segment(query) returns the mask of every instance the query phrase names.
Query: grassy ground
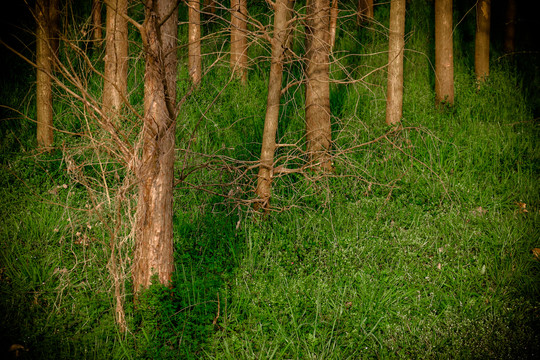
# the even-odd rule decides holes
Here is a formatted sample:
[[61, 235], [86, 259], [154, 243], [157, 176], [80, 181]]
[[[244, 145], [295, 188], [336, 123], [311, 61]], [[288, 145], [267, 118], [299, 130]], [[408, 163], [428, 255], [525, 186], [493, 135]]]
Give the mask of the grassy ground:
[[[176, 270], [172, 290], [154, 286], [134, 309], [129, 295], [125, 300], [129, 334], [120, 334], [114, 324], [113, 284], [108, 273], [108, 241], [103, 222], [73, 208], [89, 204], [83, 188], [73, 182], [61, 151], [46, 156], [32, 151], [32, 124], [3, 125], [0, 182], [0, 345], [3, 351], [13, 344], [24, 345], [26, 358], [102, 358], [317, 359], [412, 358], [535, 358], [540, 351], [540, 264], [530, 250], [540, 246], [539, 131], [531, 78], [516, 70], [514, 61], [492, 61], [490, 80], [479, 89], [470, 66], [470, 58], [456, 40], [456, 106], [441, 111], [434, 108], [432, 65], [429, 60], [432, 25], [425, 3], [409, 9], [410, 22], [405, 69], [404, 129], [389, 133], [384, 124], [384, 70], [375, 72], [361, 83], [332, 86], [333, 129], [336, 148], [335, 176], [326, 177], [287, 175], [274, 181], [274, 206], [288, 210], [273, 213], [264, 219], [213, 194], [188, 187], [230, 182], [233, 174], [209, 169], [192, 174], [178, 189], [175, 199]], [[197, 138], [190, 145], [193, 151], [245, 160], [256, 160], [264, 115], [268, 64], [260, 63], [251, 72], [248, 87], [229, 81], [226, 66], [215, 69], [185, 106], [178, 130], [179, 149], [185, 149], [196, 126]], [[370, 55], [385, 50], [385, 36], [375, 31], [358, 30], [351, 24], [343, 22], [337, 48]], [[285, 142], [302, 137], [302, 88], [292, 89], [285, 95], [279, 135]], [[343, 79], [348, 72], [359, 78], [386, 62], [386, 53], [341, 59], [332, 66], [334, 78]], [[67, 106], [57, 105], [65, 123], [76, 127]], [[141, 98], [140, 80], [134, 80], [131, 100]], [[289, 80], [299, 77], [298, 65], [287, 66]], [[467, 39], [467, 25], [456, 29], [456, 39]], [[265, 48], [253, 45], [251, 57], [264, 55]], [[206, 186], [218, 194], [236, 187]], [[220, 43], [208, 41], [206, 53], [219, 49]], [[376, 17], [387, 18], [387, 8], [379, 7]], [[23, 97], [8, 97], [4, 92], [1, 97], [7, 104]], [[378, 142], [350, 149], [387, 133]], [[186, 158], [191, 165], [202, 159], [192, 154]], [[24, 111], [33, 117], [30, 105]], [[249, 190], [249, 180], [242, 183]]]

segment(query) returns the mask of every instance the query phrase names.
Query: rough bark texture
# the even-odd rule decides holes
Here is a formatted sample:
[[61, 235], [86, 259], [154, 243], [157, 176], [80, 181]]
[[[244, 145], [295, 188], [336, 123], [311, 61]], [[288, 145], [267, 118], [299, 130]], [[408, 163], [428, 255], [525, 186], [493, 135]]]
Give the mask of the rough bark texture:
[[202, 77], [201, 54], [201, 45], [200, 38], [201, 34], [200, 21], [200, 0], [188, 0], [189, 33], [188, 56], [188, 64], [191, 81], [195, 84], [199, 84]]
[[230, 63], [232, 71], [240, 77], [244, 83], [247, 82], [247, 64], [248, 60], [247, 49], [247, 0], [231, 0], [231, 48]]
[[278, 123], [280, 105], [281, 87], [283, 67], [283, 59], [285, 50], [284, 45], [288, 33], [287, 24], [287, 17], [290, 10], [288, 7], [289, 0], [276, 0], [275, 5], [274, 30], [272, 46], [271, 64], [267, 100], [267, 106], [263, 134], [258, 181], [256, 192], [259, 199], [256, 208], [262, 208], [268, 211], [270, 203], [274, 156], [276, 145], [276, 134]]
[[[137, 212], [136, 241], [133, 269], [133, 285], [136, 292], [151, 285], [152, 276], [156, 276], [161, 284], [169, 286], [174, 267], [173, 258], [173, 232], [172, 228], [173, 204], [173, 180], [176, 113], [175, 103], [176, 64], [175, 44], [177, 33], [177, 23], [176, 0], [146, 0], [145, 21], [143, 25], [144, 41], [146, 56], [144, 110], [143, 151], [140, 166], [138, 170], [139, 186], [139, 195]], [[160, 28], [159, 25], [167, 15], [171, 15]]]
[[37, 91], [36, 95], [37, 119], [37, 138], [38, 146], [45, 150], [49, 150], [53, 142], [53, 118], [51, 76], [52, 70], [52, 54], [50, 41], [50, 23], [48, 7], [50, 5], [48, 0], [39, 0], [36, 2], [35, 15], [37, 24], [36, 33], [36, 54], [37, 76]]
[[123, 103], [127, 93], [128, 50], [128, 40], [127, 13], [127, 0], [105, 0], [106, 6], [106, 40], [104, 80], [103, 95], [103, 106], [105, 113], [114, 114], [121, 109]]
[[489, 61], [490, 39], [490, 26], [491, 0], [478, 0], [476, 10], [476, 27], [475, 50], [475, 71], [477, 80], [480, 82], [484, 81], [489, 75]]
[[92, 3], [92, 38], [94, 42], [99, 43], [102, 41], [102, 16], [101, 12], [102, 8], [102, 0], [93, 0]]
[[328, 171], [332, 169], [329, 152], [331, 145], [331, 125], [329, 79], [329, 53], [330, 49], [329, 16], [330, 7], [329, 0], [311, 0], [307, 7], [306, 42], [307, 46], [306, 53], [306, 102], [305, 106], [306, 120], [307, 153], [311, 164], [316, 168]]
[[452, 0], [435, 0], [435, 78], [436, 104], [444, 103], [451, 105], [454, 103], [453, 60], [452, 13]]
[[364, 22], [369, 22], [373, 19], [374, 15], [373, 4], [373, 0], [359, 0], [358, 2], [357, 19], [358, 24], [360, 24]]
[[332, 0], [332, 6], [330, 10], [330, 50], [334, 48], [337, 29], [337, 20], [339, 12], [338, 4], [338, 0]]
[[399, 123], [402, 116], [403, 94], [403, 67], [405, 20], [406, 0], [391, 0], [390, 19], [389, 49], [388, 64], [388, 81], [387, 92], [386, 123], [389, 125], [394, 125]]
[[506, 11], [504, 32], [505, 36], [504, 41], [504, 51], [507, 53], [511, 53], [515, 52], [515, 35], [516, 31], [515, 27], [516, 17], [516, 0], [507, 0], [507, 6]]

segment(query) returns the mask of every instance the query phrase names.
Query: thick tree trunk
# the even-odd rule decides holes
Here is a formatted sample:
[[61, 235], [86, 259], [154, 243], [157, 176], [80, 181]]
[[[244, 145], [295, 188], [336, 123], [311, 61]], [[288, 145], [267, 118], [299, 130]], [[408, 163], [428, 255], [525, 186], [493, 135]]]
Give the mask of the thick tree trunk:
[[53, 143], [53, 117], [51, 76], [52, 70], [52, 54], [50, 40], [50, 23], [48, 7], [50, 5], [48, 0], [38, 0], [36, 3], [35, 15], [37, 24], [36, 33], [36, 50], [37, 82], [36, 103], [37, 111], [37, 138], [38, 146], [45, 150], [49, 150]]
[[453, 61], [452, 10], [452, 0], [435, 0], [435, 77], [436, 105], [443, 103], [453, 106], [454, 100]]
[[507, 6], [506, 11], [504, 32], [505, 36], [504, 41], [504, 51], [507, 53], [511, 53], [515, 52], [515, 37], [516, 29], [515, 31], [516, 13], [516, 0], [507, 0]]
[[117, 113], [121, 108], [125, 100], [127, 92], [128, 52], [127, 4], [127, 0], [105, 0], [106, 6], [106, 38], [105, 63], [103, 97], [103, 104], [104, 112], [110, 115]]
[[369, 22], [373, 20], [374, 15], [373, 4], [373, 0], [359, 0], [358, 2], [357, 19], [357, 23], [360, 24], [364, 22]]
[[248, 60], [247, 49], [247, 0], [231, 0], [231, 46], [230, 63], [232, 71], [238, 75], [245, 84], [247, 81], [247, 64]]
[[307, 153], [311, 164], [314, 168], [330, 171], [332, 167], [329, 151], [331, 146], [331, 124], [329, 80], [329, 55], [330, 47], [329, 40], [330, 36], [329, 29], [329, 13], [330, 7], [329, 0], [310, 0], [307, 9], [306, 48], [306, 102], [305, 106], [306, 120]]
[[332, 0], [332, 6], [330, 10], [330, 51], [334, 48], [336, 35], [337, 27], [337, 22], [339, 11], [338, 4], [338, 0]]
[[102, 8], [102, 0], [93, 0], [92, 3], [92, 38], [94, 42], [99, 44], [102, 40], [102, 16], [101, 12]]
[[190, 78], [193, 84], [199, 84], [202, 77], [201, 54], [201, 45], [200, 38], [201, 34], [200, 21], [200, 0], [188, 0], [189, 33], [188, 56]]
[[489, 61], [490, 39], [490, 26], [491, 0], [478, 0], [476, 10], [476, 28], [475, 51], [475, 70], [477, 81], [482, 82], [489, 76]]
[[276, 134], [278, 123], [280, 105], [281, 87], [283, 67], [283, 59], [285, 50], [284, 45], [288, 33], [287, 24], [287, 19], [290, 8], [288, 8], [289, 0], [275, 0], [275, 6], [274, 29], [272, 44], [271, 64], [267, 100], [267, 106], [263, 134], [260, 163], [258, 175], [258, 182], [256, 191], [259, 201], [256, 206], [257, 209], [262, 208], [266, 211], [269, 209], [271, 194], [271, 188], [273, 173], [273, 169], [274, 155], [276, 147]]
[[402, 116], [403, 94], [403, 68], [404, 46], [405, 18], [406, 0], [391, 0], [390, 19], [389, 49], [388, 64], [387, 106], [386, 107], [386, 123], [389, 125], [394, 125], [399, 123]]
[[[149, 286], [155, 275], [161, 284], [169, 286], [174, 267], [173, 258], [173, 232], [172, 227], [173, 205], [173, 179], [176, 115], [176, 94], [175, 90], [177, 65], [175, 46], [177, 35], [177, 12], [172, 10], [177, 6], [177, 0], [146, 0], [146, 19], [143, 25], [144, 43], [146, 55], [143, 143], [142, 159], [138, 170], [139, 186], [139, 196], [137, 209], [136, 242], [133, 269], [133, 285], [136, 292]], [[172, 14], [160, 28], [159, 25], [169, 14]]]

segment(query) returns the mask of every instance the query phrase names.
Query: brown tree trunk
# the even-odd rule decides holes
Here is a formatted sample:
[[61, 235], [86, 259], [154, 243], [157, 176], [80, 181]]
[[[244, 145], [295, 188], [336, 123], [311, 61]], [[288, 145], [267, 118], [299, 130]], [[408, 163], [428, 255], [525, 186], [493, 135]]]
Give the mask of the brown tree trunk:
[[504, 41], [504, 51], [507, 53], [511, 53], [515, 52], [515, 35], [516, 29], [515, 31], [516, 13], [516, 0], [507, 0], [507, 4], [505, 20], [505, 27], [504, 32], [505, 36]]
[[475, 51], [475, 70], [477, 81], [482, 82], [489, 76], [489, 61], [490, 39], [490, 24], [491, 0], [478, 0], [476, 8], [476, 28]]
[[193, 84], [199, 84], [202, 77], [201, 54], [201, 45], [200, 38], [201, 34], [200, 21], [200, 0], [188, 0], [189, 33], [188, 56], [190, 78]]
[[436, 101], [437, 105], [444, 103], [450, 105], [454, 104], [453, 59], [452, 13], [452, 0], [435, 0], [435, 79]]
[[102, 41], [102, 16], [101, 12], [102, 8], [102, 0], [93, 0], [92, 3], [92, 38], [94, 42], [99, 43]]
[[[169, 286], [174, 267], [173, 258], [173, 232], [172, 227], [173, 205], [173, 179], [176, 115], [176, 58], [175, 43], [177, 36], [177, 12], [172, 10], [177, 6], [177, 0], [147, 0], [143, 28], [144, 47], [146, 54], [145, 87], [144, 103], [143, 152], [137, 176], [139, 180], [139, 195], [136, 220], [136, 242], [132, 275], [135, 293], [151, 285], [153, 275], [162, 284]], [[159, 25], [169, 14], [172, 14], [160, 28]]]
[[215, 14], [216, 10], [215, 0], [204, 0], [203, 5], [203, 11], [206, 12], [210, 12], [211, 14]]
[[247, 0], [231, 0], [231, 48], [230, 63], [232, 72], [237, 74], [245, 84], [247, 81], [247, 64], [248, 60], [247, 49]]
[[373, 4], [373, 0], [359, 0], [358, 2], [357, 19], [357, 23], [360, 24], [364, 22], [369, 22], [373, 20], [374, 15]]
[[37, 114], [37, 141], [39, 148], [49, 151], [53, 143], [53, 117], [51, 76], [52, 70], [52, 54], [50, 40], [50, 23], [48, 7], [50, 5], [48, 0], [38, 0], [36, 3], [35, 14], [37, 26], [36, 31], [36, 54], [37, 76], [36, 106]]
[[330, 47], [329, 40], [330, 36], [329, 29], [329, 13], [330, 7], [329, 0], [311, 0], [307, 7], [306, 48], [306, 101], [305, 105], [306, 119], [307, 152], [311, 166], [327, 171], [332, 169], [329, 151], [331, 146], [331, 119], [329, 93], [329, 53]]
[[338, 4], [338, 0], [332, 0], [332, 5], [330, 11], [330, 51], [334, 48], [336, 35], [337, 27], [337, 20], [339, 12]]
[[111, 115], [120, 110], [125, 100], [127, 92], [128, 52], [127, 4], [127, 0], [104, 0], [107, 6], [106, 11], [106, 38], [105, 63], [103, 97], [103, 107], [105, 112]]
[[287, 20], [288, 12], [292, 9], [288, 8], [289, 0], [275, 0], [274, 32], [272, 42], [272, 47], [271, 64], [269, 82], [267, 100], [267, 106], [264, 126], [257, 188], [256, 191], [259, 201], [256, 206], [257, 209], [262, 208], [266, 211], [269, 209], [271, 194], [271, 188], [273, 173], [273, 169], [274, 155], [276, 147], [276, 134], [278, 123], [280, 105], [281, 87], [283, 67], [283, 59], [285, 50], [284, 45], [288, 32]]
[[394, 125], [399, 123], [402, 116], [403, 94], [403, 68], [404, 46], [405, 18], [406, 0], [391, 0], [390, 19], [390, 25], [389, 44], [387, 94], [386, 121], [387, 125]]

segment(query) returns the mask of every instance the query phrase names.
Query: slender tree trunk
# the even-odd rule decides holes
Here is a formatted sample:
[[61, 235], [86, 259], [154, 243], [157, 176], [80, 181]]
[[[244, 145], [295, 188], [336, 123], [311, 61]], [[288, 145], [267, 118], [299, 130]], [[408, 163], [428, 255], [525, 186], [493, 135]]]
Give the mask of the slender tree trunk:
[[283, 67], [283, 59], [285, 50], [284, 45], [288, 31], [287, 20], [288, 13], [291, 9], [287, 7], [289, 0], [275, 0], [274, 32], [272, 42], [272, 48], [271, 63], [267, 101], [267, 106], [263, 134], [260, 163], [258, 175], [258, 182], [256, 191], [259, 201], [256, 206], [257, 209], [262, 208], [266, 211], [269, 210], [273, 172], [274, 155], [276, 147], [276, 135], [278, 124], [280, 105], [281, 87]]
[[95, 43], [99, 44], [102, 40], [102, 16], [101, 12], [102, 8], [102, 0], [93, 0], [92, 3], [92, 38]]
[[106, 11], [106, 38], [105, 63], [103, 97], [103, 105], [105, 113], [113, 114], [120, 110], [125, 100], [127, 93], [128, 53], [128, 41], [127, 12], [127, 0], [104, 0], [107, 6]]
[[436, 105], [443, 103], [453, 105], [454, 101], [453, 58], [452, 13], [452, 0], [435, 0], [435, 77]]
[[191, 80], [194, 84], [199, 84], [202, 77], [201, 54], [201, 45], [200, 38], [201, 34], [200, 21], [200, 0], [188, 0], [189, 34], [188, 55], [189, 65], [189, 72]]
[[476, 28], [475, 51], [475, 69], [476, 77], [479, 82], [483, 82], [489, 75], [489, 61], [490, 39], [490, 26], [491, 0], [478, 0], [476, 10]]
[[504, 51], [507, 53], [511, 53], [515, 52], [515, 35], [516, 29], [515, 31], [516, 13], [516, 0], [507, 0], [507, 4], [505, 20], [505, 27], [504, 32], [505, 36], [504, 41]]
[[403, 68], [404, 46], [405, 18], [406, 0], [391, 0], [390, 19], [389, 49], [388, 64], [387, 106], [386, 107], [386, 123], [389, 125], [394, 125], [399, 123], [402, 116], [403, 94]]
[[310, 0], [307, 9], [307, 15], [306, 42], [308, 46], [306, 52], [306, 102], [305, 107], [306, 119], [307, 152], [311, 166], [326, 171], [332, 171], [332, 166], [329, 152], [331, 145], [331, 119], [329, 93], [329, 53], [330, 47], [329, 40], [330, 36], [329, 29], [329, 15], [330, 7], [329, 0]]
[[[175, 43], [177, 36], [177, 12], [172, 10], [177, 6], [177, 0], [146, 0], [145, 21], [143, 25], [144, 45], [146, 56], [143, 141], [143, 152], [137, 176], [139, 180], [139, 198], [137, 208], [136, 243], [133, 268], [133, 285], [136, 292], [148, 287], [154, 275], [161, 284], [169, 286], [174, 267], [173, 258], [173, 232], [172, 227], [173, 205], [173, 179], [176, 114], [176, 97], [175, 86], [177, 73]], [[160, 28], [159, 25], [168, 14], [172, 14]]]
[[247, 64], [248, 60], [247, 49], [247, 0], [231, 0], [231, 50], [230, 63], [232, 71], [238, 75], [245, 84], [247, 81]]
[[373, 0], [359, 0], [358, 2], [357, 19], [357, 23], [360, 24], [364, 22], [369, 22], [373, 20], [374, 14], [373, 4]]
[[330, 50], [334, 49], [336, 35], [338, 14], [339, 14], [338, 0], [332, 0], [332, 5], [330, 11]]
[[52, 70], [52, 54], [50, 40], [50, 22], [48, 8], [49, 4], [49, 0], [39, 0], [36, 2], [35, 15], [37, 24], [36, 33], [36, 53], [37, 75], [37, 92], [36, 96], [37, 118], [37, 138], [38, 146], [43, 149], [49, 151], [53, 143], [53, 117], [51, 76]]

